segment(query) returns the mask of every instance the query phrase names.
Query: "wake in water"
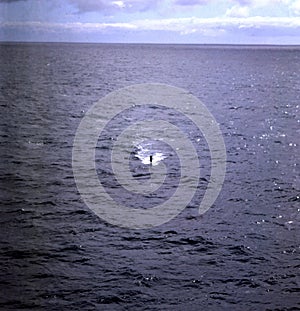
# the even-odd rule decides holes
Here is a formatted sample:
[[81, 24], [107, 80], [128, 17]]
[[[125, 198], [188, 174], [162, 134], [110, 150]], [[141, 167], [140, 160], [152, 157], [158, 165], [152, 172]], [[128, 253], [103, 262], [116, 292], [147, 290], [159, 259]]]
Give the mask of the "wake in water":
[[[153, 149], [153, 147], [151, 143], [146, 143], [148, 144], [141, 144], [137, 145], [137, 151], [135, 155], [135, 157], [139, 159], [143, 164], [148, 165], [152, 164], [154, 166], [158, 165], [160, 162], [167, 158], [167, 155], [158, 150]], [[152, 156], [152, 163], [150, 157], [150, 156]]]

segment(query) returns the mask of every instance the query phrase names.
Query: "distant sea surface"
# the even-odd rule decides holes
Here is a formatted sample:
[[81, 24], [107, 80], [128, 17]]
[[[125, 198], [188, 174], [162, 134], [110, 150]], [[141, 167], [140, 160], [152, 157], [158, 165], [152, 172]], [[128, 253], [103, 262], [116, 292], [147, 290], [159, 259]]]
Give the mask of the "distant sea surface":
[[[299, 175], [300, 135], [300, 47], [246, 46], [75, 44], [4, 44], [0, 44], [0, 199], [0, 310], [263, 310], [300, 310], [300, 179]], [[221, 193], [212, 207], [204, 215], [198, 215], [197, 206], [190, 206], [168, 223], [144, 231], [116, 227], [98, 218], [84, 203], [76, 187], [72, 169], [72, 147], [76, 131], [85, 113], [96, 101], [113, 91], [132, 84], [149, 82], [162, 83], [183, 88], [200, 99], [215, 117], [223, 134], [227, 152], [227, 174]]]

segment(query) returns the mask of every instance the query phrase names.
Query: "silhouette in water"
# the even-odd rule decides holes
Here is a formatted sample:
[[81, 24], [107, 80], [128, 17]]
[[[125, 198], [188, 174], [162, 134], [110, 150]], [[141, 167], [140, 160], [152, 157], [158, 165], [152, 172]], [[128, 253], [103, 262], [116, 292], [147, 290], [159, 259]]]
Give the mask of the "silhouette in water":
[[152, 164], [152, 158], [153, 158], [151, 154], [150, 156], [150, 164]]

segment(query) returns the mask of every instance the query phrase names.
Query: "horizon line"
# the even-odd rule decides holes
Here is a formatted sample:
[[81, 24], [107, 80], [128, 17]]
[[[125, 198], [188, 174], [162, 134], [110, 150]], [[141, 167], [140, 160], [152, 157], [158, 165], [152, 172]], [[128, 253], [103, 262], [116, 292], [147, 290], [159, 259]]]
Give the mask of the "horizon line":
[[294, 43], [296, 44], [290, 44], [282, 43], [284, 44], [276, 43], [203, 43], [185, 42], [187, 43], [179, 42], [108, 42], [102, 41], [104, 42], [92, 41], [37, 41], [33, 41], [27, 40], [29, 41], [13, 40], [0, 40], [0, 44], [43, 44], [47, 43], [52, 44], [112, 44], [125, 45], [129, 44], [134, 45], [191, 45], [214, 46], [260, 46], [273, 47], [271, 46], [278, 47], [300, 47], [300, 44]]

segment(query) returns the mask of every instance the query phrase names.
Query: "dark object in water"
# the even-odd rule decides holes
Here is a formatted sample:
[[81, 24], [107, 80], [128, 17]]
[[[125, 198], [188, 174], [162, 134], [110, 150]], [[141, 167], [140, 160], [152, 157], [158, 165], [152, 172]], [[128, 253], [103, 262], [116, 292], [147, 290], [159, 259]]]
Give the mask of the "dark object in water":
[[151, 154], [150, 156], [150, 162], [152, 165], [152, 158], [153, 158]]

